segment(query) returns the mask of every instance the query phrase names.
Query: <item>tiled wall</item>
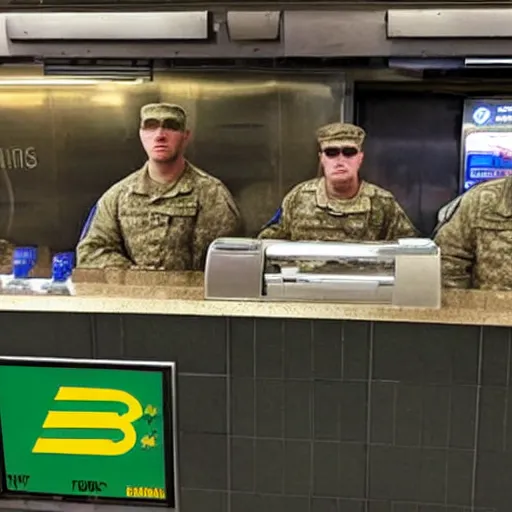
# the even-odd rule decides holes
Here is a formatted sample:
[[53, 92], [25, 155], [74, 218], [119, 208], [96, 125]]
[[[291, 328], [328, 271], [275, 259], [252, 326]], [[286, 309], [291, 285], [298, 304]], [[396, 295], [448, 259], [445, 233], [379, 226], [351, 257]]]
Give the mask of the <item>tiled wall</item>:
[[18, 355], [177, 360], [179, 376], [180, 474], [183, 512], [509, 512], [512, 501], [512, 420], [512, 406], [509, 402], [511, 338], [509, 329], [375, 322], [189, 317], [137, 315], [99, 315], [20, 313], [0, 313], [0, 354]]

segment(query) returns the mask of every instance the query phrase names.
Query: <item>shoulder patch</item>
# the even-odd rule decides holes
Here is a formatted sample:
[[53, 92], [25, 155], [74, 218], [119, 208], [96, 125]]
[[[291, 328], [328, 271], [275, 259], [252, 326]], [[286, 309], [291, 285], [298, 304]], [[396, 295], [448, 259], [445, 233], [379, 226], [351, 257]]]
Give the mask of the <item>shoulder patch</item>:
[[436, 226], [433, 233], [432, 238], [434, 238], [443, 225], [449, 222], [458, 209], [463, 198], [465, 194], [463, 194], [458, 196], [440, 209], [438, 213], [437, 222]]
[[97, 209], [97, 202], [91, 209], [88, 215], [84, 225], [80, 234], [79, 241], [82, 241], [89, 231], [90, 228], [95, 214]]
[[458, 209], [462, 200], [465, 195], [460, 195], [439, 210], [438, 215], [438, 222], [444, 223], [449, 221], [453, 216]]
[[282, 207], [279, 207], [278, 209], [273, 216], [261, 229], [265, 229], [280, 222], [282, 215]]
[[228, 205], [234, 213], [238, 216], [240, 216], [240, 211], [236, 201], [230, 191], [225, 184], [223, 184], [219, 179], [218, 182], [218, 186], [226, 201]]

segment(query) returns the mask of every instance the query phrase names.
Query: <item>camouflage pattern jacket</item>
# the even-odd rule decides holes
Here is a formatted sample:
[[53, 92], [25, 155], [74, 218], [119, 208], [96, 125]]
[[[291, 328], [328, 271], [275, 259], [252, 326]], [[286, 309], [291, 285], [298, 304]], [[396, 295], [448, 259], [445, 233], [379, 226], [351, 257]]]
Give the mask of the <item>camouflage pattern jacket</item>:
[[259, 234], [258, 238], [296, 240], [341, 241], [389, 241], [401, 238], [417, 236], [417, 231], [391, 193], [377, 186], [364, 181], [361, 184], [359, 192], [354, 198], [346, 200], [327, 198], [325, 180], [322, 176], [302, 183], [291, 190], [284, 199], [280, 209]]
[[441, 249], [443, 282], [445, 287], [456, 288], [478, 288], [488, 290], [512, 290], [512, 177], [500, 179], [495, 179], [482, 183], [465, 193], [451, 215], [439, 229], [434, 239]]
[[77, 246], [77, 266], [93, 268], [116, 267], [138, 267], [167, 270], [203, 270], [208, 245], [218, 237], [236, 235], [240, 227], [240, 214], [230, 193], [221, 181], [200, 170], [187, 162], [185, 171], [173, 185], [164, 186], [151, 182], [147, 172], [147, 165], [111, 187], [99, 200], [90, 227]]
[[12, 263], [12, 257], [14, 249], [14, 246], [6, 240], [0, 239], [0, 266], [10, 266]]

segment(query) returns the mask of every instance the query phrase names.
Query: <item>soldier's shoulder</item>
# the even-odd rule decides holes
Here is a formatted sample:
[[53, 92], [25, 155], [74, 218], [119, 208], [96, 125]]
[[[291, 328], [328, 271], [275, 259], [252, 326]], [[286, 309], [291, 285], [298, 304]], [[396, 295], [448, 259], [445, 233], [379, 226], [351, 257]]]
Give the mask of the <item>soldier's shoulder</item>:
[[189, 171], [195, 180], [199, 182], [211, 182], [219, 180], [209, 173], [193, 164], [187, 161], [187, 164]]
[[240, 218], [240, 211], [231, 192], [225, 184], [220, 179], [213, 176], [201, 169], [189, 163], [189, 169], [193, 177], [193, 186], [196, 190], [200, 203], [207, 204], [214, 208], [218, 208], [223, 209], [226, 203], [232, 212]]
[[285, 209], [293, 208], [294, 206], [316, 200], [316, 194], [319, 178], [316, 178], [301, 182], [293, 186], [285, 195], [283, 202]]
[[9, 242], [9, 241], [2, 239], [0, 239], [0, 253], [3, 253], [8, 251], [14, 249], [14, 245]]
[[9, 242], [6, 240], [0, 239], [0, 265], [9, 265], [11, 262], [12, 258], [12, 254], [14, 250], [14, 245]]
[[118, 197], [122, 193], [131, 189], [135, 183], [142, 172], [142, 168], [132, 172], [129, 175], [110, 186], [104, 194], [103, 193], [102, 199], [111, 200]]
[[365, 195], [376, 198], [381, 199], [396, 200], [392, 192], [377, 185], [370, 182], [364, 181], [364, 186], [362, 192]]
[[434, 233], [438, 232], [442, 226], [452, 219], [455, 214], [460, 211], [472, 218], [480, 217], [484, 211], [494, 210], [505, 186], [512, 178], [500, 178], [479, 183], [475, 185], [467, 191], [453, 199], [439, 210], [438, 215], [438, 224], [435, 229]]
[[287, 195], [288, 197], [300, 196], [302, 195], [316, 193], [320, 179], [321, 178], [312, 178], [314, 179], [307, 180], [299, 183], [291, 188]]
[[506, 177], [502, 178], [497, 178], [482, 182], [474, 186], [468, 190], [467, 194], [475, 194], [480, 193], [483, 191], [495, 190], [499, 190], [499, 191], [503, 190], [504, 186], [512, 180], [512, 177]]
[[463, 199], [466, 203], [475, 202], [480, 202], [483, 200], [493, 198], [498, 198], [503, 193], [504, 187], [512, 180], [511, 176], [506, 178], [492, 179], [488, 181], [480, 183], [474, 186], [462, 195]]
[[229, 192], [225, 184], [218, 178], [214, 176], [200, 168], [192, 164], [188, 163], [189, 169], [196, 187], [200, 189], [219, 189], [224, 191]]
[[451, 201], [440, 210], [446, 211], [445, 215], [448, 221], [461, 207], [465, 212], [472, 212], [477, 216], [481, 215], [482, 210], [493, 210], [496, 206], [498, 200], [502, 194], [505, 186], [512, 178], [506, 178], [492, 179], [475, 185], [471, 188]]
[[[494, 179], [476, 186], [474, 191], [470, 190], [467, 194], [466, 202], [472, 207], [471, 210], [475, 217], [494, 221], [504, 215], [509, 216], [512, 212], [512, 202], [510, 193], [512, 189], [512, 176], [504, 178]], [[473, 192], [471, 195], [469, 192]]]

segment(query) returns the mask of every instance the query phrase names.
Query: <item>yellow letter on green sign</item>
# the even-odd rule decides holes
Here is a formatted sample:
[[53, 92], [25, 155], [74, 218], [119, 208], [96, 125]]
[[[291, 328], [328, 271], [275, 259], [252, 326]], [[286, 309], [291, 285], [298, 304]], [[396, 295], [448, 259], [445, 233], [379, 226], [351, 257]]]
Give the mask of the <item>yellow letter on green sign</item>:
[[38, 438], [33, 448], [32, 453], [43, 453], [81, 455], [117, 456], [126, 454], [133, 448], [136, 442], [136, 432], [132, 423], [139, 419], [143, 414], [142, 406], [132, 395], [124, 391], [119, 390], [96, 388], [70, 387], [60, 387], [54, 400], [79, 401], [98, 401], [119, 402], [125, 404], [129, 410], [123, 415], [113, 412], [79, 412], [49, 411], [43, 426], [46, 429], [112, 429], [121, 431], [124, 435], [121, 441], [113, 441], [109, 439], [78, 439]]

